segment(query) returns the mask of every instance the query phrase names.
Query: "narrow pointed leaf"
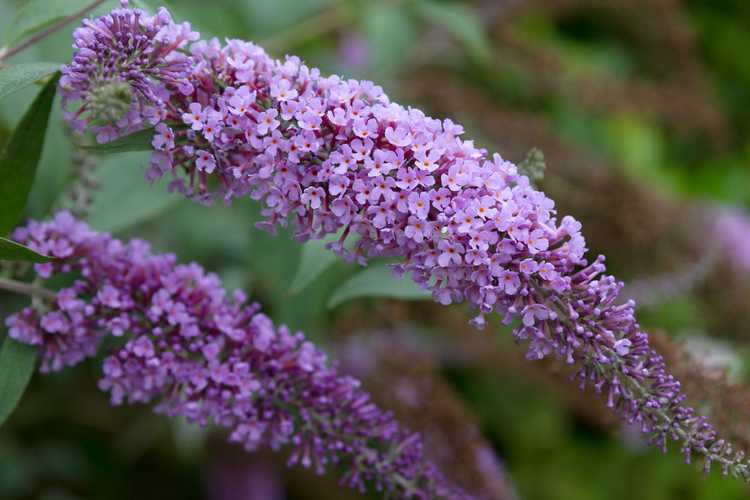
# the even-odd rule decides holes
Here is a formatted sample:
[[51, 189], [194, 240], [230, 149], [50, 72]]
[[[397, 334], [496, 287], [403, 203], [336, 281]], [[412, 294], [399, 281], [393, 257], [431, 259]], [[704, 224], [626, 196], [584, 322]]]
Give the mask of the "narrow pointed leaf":
[[19, 63], [0, 70], [0, 99], [1, 99], [38, 81], [42, 78], [55, 72], [60, 68], [60, 63], [44, 62]]
[[21, 261], [41, 263], [50, 261], [53, 259], [41, 254], [40, 254], [25, 246], [8, 239], [0, 237], [0, 261]]
[[148, 128], [119, 138], [113, 141], [105, 143], [89, 145], [82, 145], [81, 147], [87, 150], [97, 153], [104, 153], [108, 154], [117, 153], [148, 151], [153, 149], [152, 142], [154, 136], [154, 132], [153, 128]]
[[33, 373], [36, 364], [37, 352], [34, 348], [20, 343], [6, 336], [0, 347], [0, 427], [7, 419], [16, 407], [27, 387]]
[[355, 298], [372, 297], [391, 298], [405, 300], [416, 300], [427, 299], [431, 297], [431, 293], [421, 288], [407, 276], [400, 278], [395, 277], [387, 264], [376, 264], [353, 276], [334, 291], [327, 304], [329, 308], [333, 308], [342, 303]]
[[327, 244], [335, 241], [339, 238], [339, 234], [334, 234], [322, 239], [309, 241], [303, 245], [299, 262], [299, 266], [290, 286], [290, 293], [298, 293], [304, 289], [325, 272], [339, 260], [338, 256], [326, 248]]
[[372, 53], [372, 61], [373, 71], [382, 76], [391, 76], [408, 60], [409, 48], [413, 46], [417, 36], [417, 27], [408, 12], [404, 4], [400, 5], [396, 2], [366, 2], [367, 10], [363, 17], [364, 27], [364, 34]]
[[430, 0], [422, 0], [415, 4], [419, 15], [428, 22], [442, 27], [453, 35], [459, 42], [463, 44], [468, 53], [482, 62], [488, 61], [491, 55], [491, 44], [484, 31], [481, 20], [473, 9], [461, 3]]
[[177, 193], [167, 193], [168, 175], [152, 184], [145, 181], [142, 167], [148, 163], [148, 153], [126, 153], [105, 157], [96, 172], [101, 187], [93, 194], [93, 201], [89, 223], [98, 230], [113, 232], [121, 231], [158, 215], [174, 207], [185, 199]]
[[35, 99], [13, 132], [0, 157], [0, 235], [8, 234], [18, 223], [22, 217], [43, 149], [48, 121], [57, 86], [58, 74], [50, 80]]

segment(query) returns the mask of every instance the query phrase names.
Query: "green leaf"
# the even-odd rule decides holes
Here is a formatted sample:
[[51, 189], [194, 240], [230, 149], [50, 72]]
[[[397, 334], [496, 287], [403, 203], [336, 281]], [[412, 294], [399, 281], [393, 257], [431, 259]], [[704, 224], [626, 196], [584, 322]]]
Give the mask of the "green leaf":
[[301, 291], [332, 266], [340, 258], [335, 254], [326, 248], [327, 244], [335, 241], [339, 238], [339, 234], [333, 234], [321, 239], [308, 241], [302, 247], [298, 268], [289, 289], [291, 293], [297, 293]]
[[149, 155], [142, 153], [127, 153], [106, 158], [97, 171], [97, 176], [101, 186], [93, 195], [93, 203], [89, 223], [98, 230], [114, 232], [123, 230], [155, 216], [171, 208], [184, 199], [181, 195], [167, 193], [168, 178], [166, 177], [152, 185], [145, 180], [143, 169], [137, 167], [148, 164]]
[[148, 128], [119, 138], [113, 141], [101, 144], [87, 145], [82, 145], [81, 147], [92, 152], [105, 154], [132, 152], [149, 151], [153, 149], [152, 142], [155, 133], [153, 128]]
[[409, 14], [404, 5], [395, 5], [388, 2], [367, 2], [367, 11], [363, 14], [364, 24], [364, 33], [368, 43], [373, 52], [373, 71], [382, 78], [391, 76], [406, 62], [409, 54], [409, 48], [414, 46], [417, 35], [415, 24]]
[[13, 411], [22, 397], [34, 371], [37, 355], [37, 351], [33, 347], [22, 344], [6, 336], [0, 348], [0, 427], [4, 423]]
[[[273, 1], [265, 1], [237, 2], [237, 13], [232, 13], [244, 19], [246, 24], [249, 24], [253, 33], [257, 33], [262, 37], [272, 36], [285, 30], [294, 29], [297, 23], [304, 22], [309, 19], [327, 12], [326, 8], [333, 6], [332, 8], [343, 8], [346, 3], [329, 0], [275, 0]], [[203, 17], [205, 17], [205, 9], [199, 4], [194, 4], [200, 12], [204, 12]], [[228, 21], [225, 15], [223, 21], [225, 25]]]
[[46, 28], [60, 20], [82, 10], [87, 6], [91, 4], [93, 0], [66, 0], [62, 1], [38, 0], [29, 0], [19, 9], [9, 30], [7, 37], [7, 45], [12, 45], [24, 38], [36, 32]]
[[44, 144], [48, 120], [55, 94], [59, 73], [50, 80], [35, 99], [13, 132], [0, 158], [0, 235], [6, 234], [16, 226], [22, 216], [35, 175]]
[[145, 11], [151, 13], [155, 12], [158, 7], [157, 3], [150, 0], [133, 0], [130, 4], [134, 7]]
[[0, 260], [11, 261], [23, 261], [40, 263], [52, 261], [54, 259], [40, 254], [25, 246], [8, 239], [0, 237]]
[[397, 278], [387, 264], [375, 264], [350, 278], [334, 291], [327, 304], [330, 309], [346, 301], [357, 298], [368, 297], [382, 297], [406, 300], [418, 300], [430, 298], [432, 293], [421, 288], [407, 276]]
[[33, 62], [29, 63], [22, 63], [13, 65], [0, 70], [0, 99], [5, 97], [38, 81], [42, 78], [55, 72], [60, 68], [60, 63], [42, 62]]
[[442, 27], [448, 31], [464, 45], [468, 52], [482, 62], [489, 61], [491, 54], [491, 45], [485, 33], [480, 19], [474, 10], [466, 5], [454, 2], [440, 2], [432, 0], [424, 0], [416, 3], [417, 12], [425, 21]]

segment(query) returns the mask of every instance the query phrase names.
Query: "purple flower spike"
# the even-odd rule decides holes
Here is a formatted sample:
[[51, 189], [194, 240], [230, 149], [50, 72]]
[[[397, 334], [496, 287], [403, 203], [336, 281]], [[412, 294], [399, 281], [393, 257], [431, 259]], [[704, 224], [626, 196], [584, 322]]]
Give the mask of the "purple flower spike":
[[[162, 126], [148, 179], [170, 173], [174, 176], [173, 187], [202, 202], [216, 196], [228, 202], [244, 195], [263, 202], [266, 220], [260, 226], [270, 231], [292, 218], [302, 241], [342, 231], [342, 238], [330, 247], [343, 257], [361, 262], [376, 256], [401, 256], [400, 271], [407, 271], [442, 304], [468, 301], [479, 313], [472, 324], [483, 326], [486, 314], [499, 314], [507, 324], [520, 318], [513, 335], [528, 342], [528, 358], [537, 360], [552, 354], [578, 367], [577, 380], [607, 394], [609, 405], [630, 422], [638, 424], [663, 449], [669, 439], [679, 440], [688, 461], [694, 453], [705, 457], [707, 469], [717, 461], [724, 472], [750, 479], [750, 471], [742, 453], [736, 453], [702, 417], [685, 405], [679, 382], [666, 371], [663, 358], [653, 351], [635, 319], [633, 302], [617, 302], [622, 285], [604, 271], [603, 256], [589, 263], [580, 224], [569, 215], [558, 220], [553, 201], [532, 187], [515, 165], [462, 139], [463, 128], [450, 120], [434, 120], [418, 110], [391, 102], [378, 85], [324, 75], [293, 57], [274, 61], [258, 45], [230, 39], [224, 47], [216, 40], [186, 44], [197, 37], [187, 26], [174, 24], [163, 9], [153, 18], [139, 11], [121, 9], [87, 24], [75, 33], [77, 52], [61, 83], [67, 103], [84, 102], [74, 116], [98, 127], [84, 112], [105, 85], [129, 83], [132, 102], [125, 118], [107, 125], [120, 136], [149, 123], [174, 128], [174, 147], [166, 149]], [[167, 69], [149, 64], [156, 53]], [[348, 237], [357, 240], [352, 252], [343, 243]], [[201, 160], [202, 152], [209, 152], [212, 159]]]
[[267, 444], [276, 449], [288, 444], [295, 448], [288, 461], [323, 473], [328, 467], [343, 465], [342, 484], [364, 491], [366, 483], [402, 498], [469, 498], [446, 482], [424, 458], [420, 436], [399, 426], [392, 416], [375, 405], [356, 379], [341, 374], [327, 362], [326, 355], [299, 334], [277, 326], [253, 304], [248, 305], [242, 292], [227, 297], [219, 279], [196, 264], [177, 265], [174, 255], [154, 255], [145, 242], [136, 239], [124, 244], [106, 234], [99, 234], [63, 211], [48, 223], [32, 222], [14, 233], [15, 240], [60, 258], [44, 270], [56, 275], [69, 273], [76, 278], [72, 285], [59, 291], [54, 305], [28, 308], [6, 319], [11, 338], [40, 348], [42, 372], [56, 371], [95, 355], [103, 338], [108, 334], [121, 338], [117, 348], [105, 358], [99, 387], [110, 394], [112, 404], [155, 403], [157, 412], [172, 416], [182, 416], [201, 425], [213, 424], [230, 430], [230, 439], [251, 451]]

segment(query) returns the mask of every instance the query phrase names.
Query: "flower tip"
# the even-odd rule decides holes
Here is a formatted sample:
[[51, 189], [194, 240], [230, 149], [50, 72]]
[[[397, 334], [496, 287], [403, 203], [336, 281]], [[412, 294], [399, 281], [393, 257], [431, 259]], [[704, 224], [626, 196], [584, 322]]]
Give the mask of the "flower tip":
[[478, 330], [484, 330], [484, 329], [486, 325], [486, 320], [484, 316], [485, 315], [480, 314], [469, 321], [470, 325], [471, 325]]

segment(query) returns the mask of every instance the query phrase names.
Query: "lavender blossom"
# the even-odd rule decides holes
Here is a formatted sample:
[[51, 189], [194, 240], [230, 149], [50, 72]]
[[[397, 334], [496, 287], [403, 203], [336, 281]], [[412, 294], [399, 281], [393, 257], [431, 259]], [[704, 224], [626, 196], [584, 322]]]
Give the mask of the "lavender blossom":
[[339, 45], [337, 51], [338, 57], [343, 66], [352, 70], [362, 71], [370, 67], [372, 60], [372, 49], [369, 43], [360, 33], [352, 31], [344, 33], [339, 41]]
[[36, 250], [60, 258], [52, 263], [34, 265], [40, 278], [72, 276], [73, 284], [60, 290], [54, 303], [27, 308], [5, 320], [11, 337], [41, 350], [41, 372], [56, 371], [95, 355], [105, 336], [115, 336], [116, 349], [103, 360], [103, 375], [98, 387], [109, 393], [112, 404], [156, 402], [156, 411], [170, 416], [180, 416], [204, 426], [211, 422], [232, 431], [228, 439], [252, 451], [267, 443], [275, 449], [290, 444], [294, 447], [288, 464], [300, 464], [322, 473], [330, 466], [342, 465], [346, 472], [341, 483], [363, 490], [366, 483], [404, 498], [468, 498], [447, 484], [433, 467], [424, 460], [420, 436], [399, 426], [391, 414], [375, 406], [356, 379], [341, 374], [327, 362], [326, 355], [298, 333], [274, 325], [256, 304], [248, 305], [242, 291], [227, 297], [216, 275], [208, 274], [198, 264], [178, 265], [173, 254], [154, 255], [145, 242], [136, 239], [124, 244], [106, 234], [99, 234], [63, 211], [48, 223], [32, 222], [14, 233], [14, 238]]
[[723, 207], [716, 210], [714, 229], [716, 238], [722, 247], [725, 255], [734, 268], [742, 272], [750, 273], [750, 216], [744, 211], [737, 208]]
[[[577, 380], [608, 395], [608, 405], [630, 422], [639, 425], [657, 447], [666, 448], [667, 439], [678, 439], [688, 462], [693, 454], [704, 455], [706, 470], [717, 461], [724, 472], [750, 479], [749, 467], [695, 410], [686, 406], [679, 382], [667, 372], [663, 358], [652, 349], [634, 317], [634, 302], [618, 303], [622, 283], [605, 274], [604, 257], [588, 262], [580, 224], [570, 216], [557, 219], [553, 201], [537, 191], [515, 165], [462, 139], [463, 128], [450, 120], [435, 120], [418, 110], [393, 103], [375, 83], [323, 76], [294, 57], [274, 61], [259, 46], [240, 40], [190, 42], [199, 38], [186, 24], [176, 25], [163, 8], [154, 17], [134, 9], [120, 9], [86, 24], [75, 33], [76, 54], [60, 82], [67, 107], [80, 100], [83, 104], [72, 115], [80, 129], [90, 128], [107, 139], [153, 125], [159, 128], [148, 178], [172, 175], [171, 188], [202, 202], [248, 196], [264, 203], [262, 227], [271, 231], [293, 219], [300, 241], [340, 232], [342, 237], [329, 247], [344, 258], [365, 263], [372, 257], [395, 256], [404, 259], [395, 269], [396, 273], [408, 272], [442, 304], [466, 301], [480, 312], [472, 324], [482, 327], [488, 314], [499, 314], [506, 324], [518, 319], [513, 335], [528, 344], [528, 358], [537, 360], [552, 354], [578, 367]], [[90, 112], [101, 87], [129, 85], [130, 91], [121, 95], [129, 110], [118, 121], [101, 125]], [[343, 243], [350, 238], [357, 240], [350, 252]], [[166, 61], [167, 75], [163, 77], [160, 62]]]

